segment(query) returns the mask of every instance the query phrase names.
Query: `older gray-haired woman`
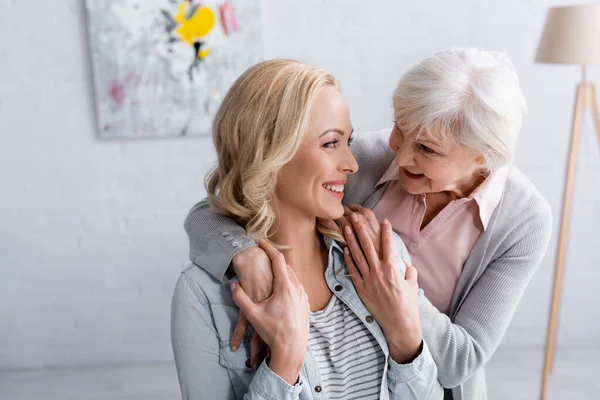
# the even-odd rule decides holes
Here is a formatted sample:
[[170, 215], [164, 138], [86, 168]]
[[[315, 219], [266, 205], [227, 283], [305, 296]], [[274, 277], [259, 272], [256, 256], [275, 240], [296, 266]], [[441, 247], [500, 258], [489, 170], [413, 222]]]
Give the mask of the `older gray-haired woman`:
[[[514, 66], [504, 54], [468, 48], [443, 51], [421, 62], [403, 76], [393, 95], [394, 123], [391, 134], [387, 131], [357, 135], [352, 149], [361, 168], [344, 186], [344, 204], [350, 204], [345, 219], [337, 221], [343, 228], [348, 244], [347, 265], [361, 300], [373, 314], [384, 315], [387, 306], [381, 293], [397, 290], [377, 272], [375, 259], [380, 257], [381, 220], [388, 219], [404, 241], [419, 275], [419, 284], [424, 292], [420, 306], [422, 333], [438, 366], [438, 380], [447, 389], [445, 397], [457, 400], [483, 400], [487, 398], [484, 367], [498, 346], [528, 283], [544, 256], [551, 233], [552, 222], [550, 207], [533, 185], [511, 162], [525, 109], [525, 103]], [[270, 296], [272, 277], [268, 258], [232, 219], [212, 213], [206, 200], [193, 207], [186, 221], [191, 246], [190, 259], [200, 265], [210, 256], [212, 265], [221, 265], [209, 272], [220, 280], [234, 273], [255, 301]], [[242, 339], [246, 323], [243, 315], [231, 339], [234, 348]]]

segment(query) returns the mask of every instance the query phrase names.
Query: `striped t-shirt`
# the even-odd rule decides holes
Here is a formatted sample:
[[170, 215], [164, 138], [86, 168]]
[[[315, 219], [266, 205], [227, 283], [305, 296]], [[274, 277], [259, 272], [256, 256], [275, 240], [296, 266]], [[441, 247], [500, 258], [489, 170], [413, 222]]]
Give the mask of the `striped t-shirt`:
[[321, 384], [329, 400], [344, 399], [379, 399], [385, 356], [376, 340], [359, 318], [348, 306], [334, 295], [325, 309], [310, 313], [309, 348], [317, 363], [321, 378]]

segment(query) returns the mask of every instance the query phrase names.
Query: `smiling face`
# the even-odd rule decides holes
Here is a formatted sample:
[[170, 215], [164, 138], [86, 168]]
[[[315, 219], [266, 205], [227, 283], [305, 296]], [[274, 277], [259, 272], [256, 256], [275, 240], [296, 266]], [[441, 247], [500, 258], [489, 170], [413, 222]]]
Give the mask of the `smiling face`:
[[453, 192], [459, 197], [463, 197], [469, 194], [477, 186], [481, 179], [480, 164], [484, 161], [479, 154], [470, 148], [449, 143], [439, 143], [428, 137], [426, 133], [419, 135], [415, 132], [407, 133], [401, 131], [395, 123], [389, 139], [390, 148], [396, 153], [395, 162], [399, 167], [399, 183], [408, 193], [415, 194], [446, 192]]
[[344, 185], [349, 174], [355, 173], [359, 167], [350, 149], [352, 128], [348, 106], [339, 91], [330, 84], [321, 89], [311, 109], [307, 131], [305, 132], [302, 143], [290, 162], [284, 165], [279, 172], [275, 195], [279, 213], [302, 215], [311, 218], [334, 219], [341, 217], [344, 213], [342, 202]]

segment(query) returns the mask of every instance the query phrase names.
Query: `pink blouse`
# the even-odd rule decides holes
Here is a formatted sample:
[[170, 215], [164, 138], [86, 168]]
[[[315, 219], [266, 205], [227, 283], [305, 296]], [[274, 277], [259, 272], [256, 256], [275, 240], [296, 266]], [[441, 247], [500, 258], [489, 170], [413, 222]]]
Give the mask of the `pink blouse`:
[[399, 183], [399, 167], [393, 162], [376, 186], [390, 181], [382, 197], [373, 210], [380, 221], [386, 218], [391, 222], [393, 228], [403, 239], [411, 256], [413, 265], [417, 268], [419, 285], [424, 291], [425, 295], [440, 312], [447, 313], [464, 264], [480, 234], [485, 231], [500, 200], [505, 186], [508, 167], [502, 167], [489, 176], [469, 197], [452, 201], [422, 230], [420, 229], [426, 210], [426, 196], [422, 194], [414, 195], [407, 193]]

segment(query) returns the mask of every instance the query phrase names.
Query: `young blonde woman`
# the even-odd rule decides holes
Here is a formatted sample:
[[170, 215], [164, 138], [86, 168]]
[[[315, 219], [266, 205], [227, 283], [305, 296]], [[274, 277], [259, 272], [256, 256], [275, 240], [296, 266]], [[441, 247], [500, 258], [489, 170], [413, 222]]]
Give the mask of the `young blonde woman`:
[[[219, 163], [206, 181], [212, 208], [225, 218], [233, 218], [269, 257], [274, 278], [272, 295], [260, 302], [253, 302], [236, 279], [217, 280], [204, 270], [217, 267], [209, 249], [206, 257], [185, 269], [177, 282], [172, 303], [172, 344], [183, 397], [187, 399], [276, 399], [442, 399], [443, 391], [437, 380], [437, 368], [421, 335], [418, 307], [418, 291], [415, 268], [403, 266], [402, 255], [406, 256], [402, 242], [393, 232], [389, 223], [383, 225], [382, 256], [370, 261], [370, 284], [386, 281], [389, 289], [377, 295], [391, 306], [386, 315], [371, 313], [361, 301], [355, 288], [345, 264], [350, 258], [337, 241], [343, 242], [342, 236], [326, 229], [318, 222], [340, 218], [343, 214], [343, 188], [348, 176], [359, 170], [350, 148], [352, 129], [348, 108], [333, 77], [325, 71], [290, 60], [272, 60], [253, 66], [237, 80], [225, 98], [215, 118], [213, 136]], [[252, 324], [255, 332], [268, 345], [270, 356], [256, 366], [250, 359], [250, 337], [243, 338], [240, 348], [231, 348], [230, 340], [240, 309]], [[238, 247], [239, 243], [227, 232], [219, 232], [225, 246]], [[214, 248], [215, 256], [223, 250]]]

